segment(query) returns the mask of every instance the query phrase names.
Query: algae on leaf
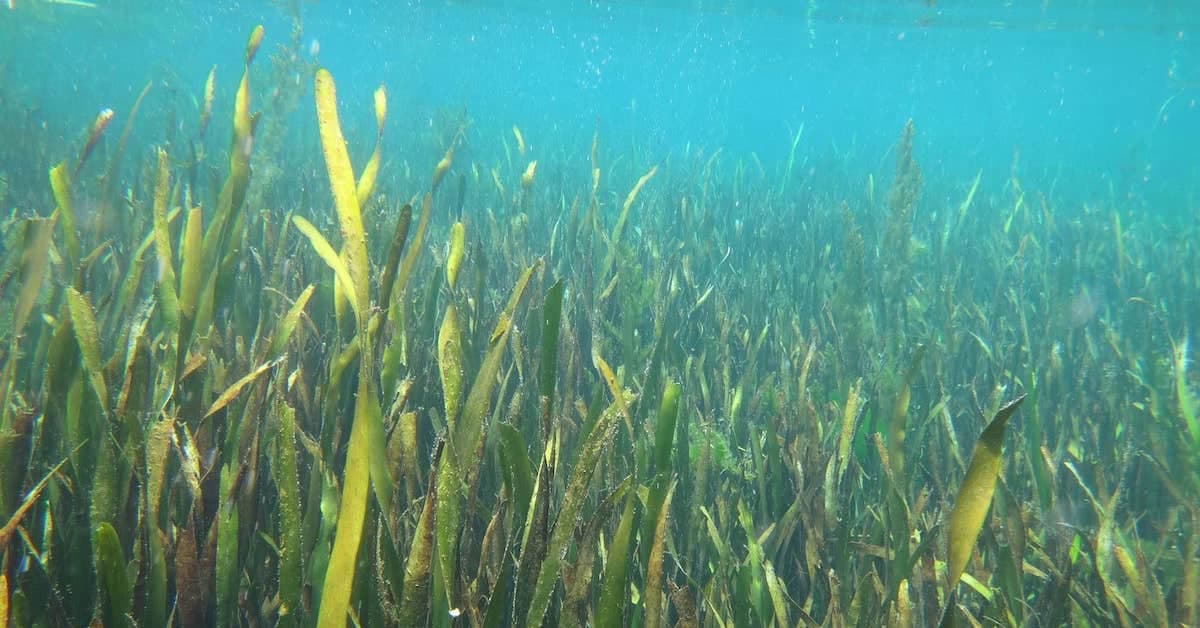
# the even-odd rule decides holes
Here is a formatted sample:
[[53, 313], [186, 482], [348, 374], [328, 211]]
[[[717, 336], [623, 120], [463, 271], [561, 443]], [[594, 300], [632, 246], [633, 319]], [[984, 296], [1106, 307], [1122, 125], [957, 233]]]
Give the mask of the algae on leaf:
[[94, 312], [87, 298], [72, 288], [67, 288], [67, 301], [72, 320], [72, 325], [88, 377], [102, 411], [108, 408], [108, 393], [104, 375], [104, 368], [102, 360], [99, 334]]

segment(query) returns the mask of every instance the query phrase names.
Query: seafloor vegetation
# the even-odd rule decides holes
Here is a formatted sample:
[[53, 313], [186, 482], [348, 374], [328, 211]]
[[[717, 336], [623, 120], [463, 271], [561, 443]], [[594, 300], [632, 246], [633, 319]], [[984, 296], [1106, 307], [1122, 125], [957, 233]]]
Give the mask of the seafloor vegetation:
[[[1019, 162], [994, 190], [975, 181], [940, 181], [957, 199], [927, 198], [912, 122], [900, 131], [891, 180], [827, 185], [789, 137], [792, 157], [778, 171], [698, 147], [670, 156], [607, 152], [602, 128], [589, 146], [528, 146], [518, 126], [502, 137], [482, 136], [466, 117], [447, 115], [413, 138], [386, 133], [387, 94], [375, 92], [376, 135], [341, 133], [333, 77], [302, 62], [296, 35], [276, 50], [270, 70], [249, 71], [263, 35], [252, 34], [239, 84], [218, 75], [152, 146], [130, 141], [155, 87], [66, 146], [11, 110], [0, 130], [2, 264], [0, 271], [0, 626], [537, 625], [661, 626], [1184, 625], [1200, 625], [1200, 418], [1186, 332], [1200, 319], [1200, 227], [1111, 203], [1063, 207], [1052, 190], [1023, 186]], [[216, 141], [207, 126], [232, 108], [231, 142]], [[287, 130], [291, 110], [306, 114], [302, 133]]]

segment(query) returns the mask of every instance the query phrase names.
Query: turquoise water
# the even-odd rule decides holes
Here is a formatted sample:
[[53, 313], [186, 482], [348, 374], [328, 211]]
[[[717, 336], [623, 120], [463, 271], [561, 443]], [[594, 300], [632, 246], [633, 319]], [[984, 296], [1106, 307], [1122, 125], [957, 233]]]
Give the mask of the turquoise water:
[[[598, 119], [611, 146], [634, 142], [655, 155], [679, 155], [688, 144], [722, 148], [731, 156], [757, 155], [768, 167], [786, 159], [793, 133], [804, 124], [803, 154], [851, 162], [850, 171], [875, 170], [906, 118], [917, 121], [927, 170], [944, 171], [948, 179], [968, 179], [983, 168], [986, 182], [1002, 183], [1017, 152], [1026, 171], [1050, 181], [1063, 200], [1094, 201], [1111, 198], [1182, 212], [1197, 192], [1194, 141], [1200, 137], [1200, 15], [1185, 2], [1027, 2], [941, 3], [907, 0], [899, 2], [303, 2], [303, 51], [339, 77], [348, 112], [369, 112], [369, 92], [380, 82], [389, 88], [399, 125], [418, 124], [445, 109], [467, 109], [485, 134], [499, 134], [515, 122], [541, 141], [585, 146]], [[212, 63], [228, 82], [237, 72], [244, 35], [256, 22], [267, 26], [266, 51], [286, 40], [290, 27], [277, 7], [261, 2], [98, 2], [94, 10], [17, 0], [15, 10], [0, 12], [0, 54], [6, 99], [37, 104], [52, 133], [66, 135], [86, 125], [100, 108], [126, 109], [147, 80], [194, 100]], [[366, 114], [351, 118], [350, 125], [371, 123]]]

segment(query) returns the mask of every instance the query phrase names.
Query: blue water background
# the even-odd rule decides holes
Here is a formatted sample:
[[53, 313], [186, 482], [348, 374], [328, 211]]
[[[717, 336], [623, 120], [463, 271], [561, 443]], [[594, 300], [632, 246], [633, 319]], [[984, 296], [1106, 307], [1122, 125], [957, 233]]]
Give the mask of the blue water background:
[[[336, 76], [345, 122], [369, 146], [371, 91], [382, 82], [390, 92], [389, 140], [397, 144], [444, 111], [468, 110], [479, 136], [501, 138], [518, 123], [535, 152], [541, 144], [585, 156], [598, 120], [602, 144], [611, 155], [630, 151], [664, 160], [679, 159], [687, 148], [723, 149], [727, 159], [758, 157], [772, 174], [785, 162], [793, 133], [804, 124], [798, 158], [813, 166], [837, 162], [855, 177], [890, 177], [889, 152], [907, 118], [915, 119], [917, 156], [930, 182], [924, 203], [956, 202], [977, 171], [984, 171], [984, 190], [999, 194], [1019, 150], [1022, 181], [1064, 204], [1109, 203], [1145, 211], [1194, 215], [1200, 178], [1200, 4], [1193, 2], [974, 2], [968, 10], [959, 3], [894, 0], [886, 2], [305, 2], [303, 48]], [[0, 9], [0, 62], [10, 99], [39, 107], [38, 115], [53, 132], [75, 139], [102, 107], [113, 107], [121, 115], [148, 79], [197, 100], [211, 64], [218, 65], [218, 100], [213, 123], [224, 131], [246, 37], [255, 23], [266, 25], [265, 53], [287, 40], [290, 26], [277, 7], [265, 2], [103, 2], [97, 10], [50, 7], [35, 12], [16, 0], [16, 10]], [[255, 86], [266, 85], [270, 66], [263, 54], [254, 67]], [[179, 112], [178, 125], [195, 127], [194, 110]], [[155, 93], [142, 114], [154, 120]], [[295, 115], [312, 116], [310, 97]], [[150, 143], [162, 132], [139, 129]]]

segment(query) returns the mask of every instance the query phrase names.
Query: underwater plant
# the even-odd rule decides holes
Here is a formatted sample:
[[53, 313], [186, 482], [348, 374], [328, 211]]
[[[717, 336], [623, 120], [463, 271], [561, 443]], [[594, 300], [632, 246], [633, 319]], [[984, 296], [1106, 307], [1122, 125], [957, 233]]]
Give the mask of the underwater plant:
[[[961, 183], [916, 164], [913, 121], [901, 131], [887, 203], [875, 205], [873, 172], [865, 201], [800, 183], [801, 125], [782, 169], [700, 147], [670, 157], [603, 147], [600, 126], [584, 148], [522, 121], [498, 139], [455, 115], [418, 137], [404, 137], [382, 86], [371, 93], [372, 120], [343, 126], [333, 74], [297, 59], [298, 31], [280, 49], [264, 90], [251, 67], [267, 33], [252, 29], [232, 91], [210, 70], [183, 141], [143, 146], [130, 128], [158, 115], [153, 88], [97, 117], [76, 142], [56, 142], [16, 116], [0, 116], [0, 133], [26, 147], [0, 146], [0, 202], [13, 206], [0, 221], [0, 626], [347, 626], [647, 626], [1189, 625], [1200, 623], [1200, 413], [1187, 323], [1200, 319], [1196, 301], [1197, 224], [1173, 227], [1112, 207], [1065, 207], [1021, 180], [1017, 163], [1000, 191], [982, 173]], [[1089, 276], [1108, 293], [1082, 318], [1071, 314], [1072, 285]], [[957, 190], [952, 206], [942, 207], [922, 189], [934, 181]], [[729, 207], [753, 207], [753, 221], [730, 214]], [[311, 98], [315, 115], [288, 117]]]

